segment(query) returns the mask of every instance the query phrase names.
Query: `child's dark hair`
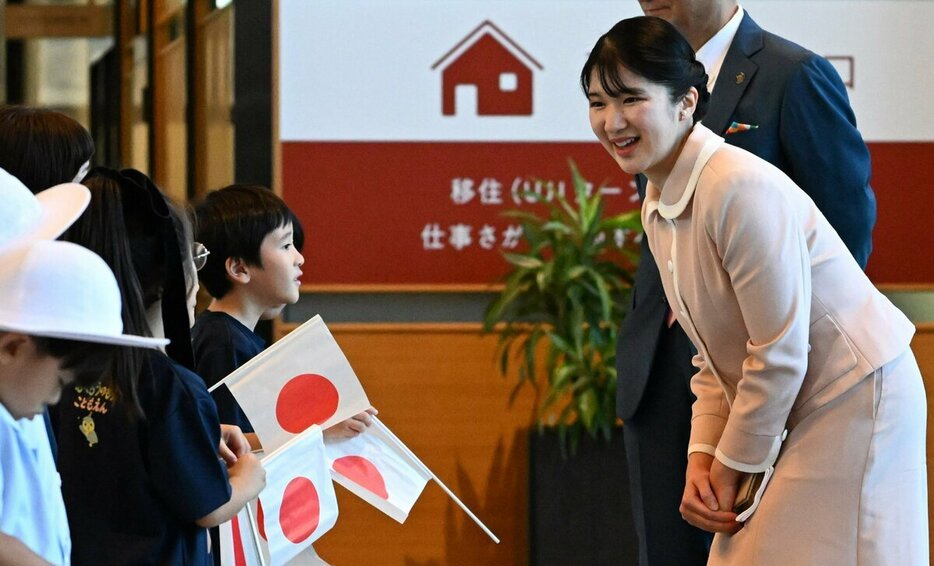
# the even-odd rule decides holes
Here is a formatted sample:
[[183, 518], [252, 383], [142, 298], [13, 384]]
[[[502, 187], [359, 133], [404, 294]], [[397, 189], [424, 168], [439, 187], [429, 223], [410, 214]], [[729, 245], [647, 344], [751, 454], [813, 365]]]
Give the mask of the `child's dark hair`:
[[[187, 352], [190, 358], [190, 340], [182, 263], [185, 256], [190, 253], [190, 244], [184, 240], [186, 219], [143, 174], [132, 170], [118, 171], [96, 167], [84, 182], [91, 192], [92, 198], [87, 210], [61, 238], [84, 246], [101, 256], [114, 272], [123, 300], [122, 313], [124, 332], [144, 336], [151, 336], [145, 310], [159, 300], [163, 301], [163, 322], [167, 337], [172, 340], [168, 352], [176, 361], [185, 365], [185, 360], [175, 356]], [[137, 393], [137, 383], [145, 354], [141, 349], [121, 348], [117, 352], [109, 373], [104, 380], [124, 402], [131, 418], [142, 416]]]
[[271, 232], [292, 223], [294, 232], [304, 239], [297, 218], [284, 202], [269, 189], [256, 185], [231, 185], [208, 194], [195, 208], [196, 222], [196, 240], [201, 243], [210, 251], [205, 264], [198, 274], [202, 284], [213, 298], [222, 298], [233, 288], [226, 272], [226, 262], [228, 258], [239, 258], [249, 264], [262, 267], [260, 249], [263, 239]]
[[581, 72], [580, 83], [586, 96], [589, 90], [592, 75], [595, 70], [601, 86], [609, 96], [614, 98], [629, 90], [629, 86], [621, 82], [619, 71], [620, 65], [652, 82], [666, 86], [673, 102], [678, 102], [693, 86], [698, 92], [698, 101], [693, 117], [695, 123], [705, 116], [709, 100], [706, 72], [702, 64], [696, 60], [694, 50], [673, 25], [659, 18], [643, 16], [621, 20], [598, 39]]
[[[131, 252], [131, 247], [123, 212], [123, 197], [118, 183], [106, 177], [91, 177], [83, 182], [91, 190], [91, 201], [85, 212], [60, 238], [84, 246], [102, 257], [114, 273], [122, 299], [122, 318], [124, 332], [143, 336], [152, 336], [146, 318], [142, 291], [134, 267]], [[136, 348], [121, 348], [117, 352], [102, 381], [113, 389], [118, 398], [124, 401], [131, 417], [143, 416], [137, 394], [137, 379], [142, 367], [144, 352]]]
[[86, 386], [94, 384], [107, 374], [113, 360], [118, 352], [131, 349], [107, 344], [31, 335], [33, 341], [39, 354], [51, 356], [59, 360], [61, 369], [73, 371], [76, 385]]
[[0, 109], [0, 166], [16, 177], [33, 192], [37, 193], [55, 185], [72, 181], [83, 164], [91, 159], [95, 148], [91, 135], [80, 123], [65, 114], [47, 109], [22, 106], [5, 106]]

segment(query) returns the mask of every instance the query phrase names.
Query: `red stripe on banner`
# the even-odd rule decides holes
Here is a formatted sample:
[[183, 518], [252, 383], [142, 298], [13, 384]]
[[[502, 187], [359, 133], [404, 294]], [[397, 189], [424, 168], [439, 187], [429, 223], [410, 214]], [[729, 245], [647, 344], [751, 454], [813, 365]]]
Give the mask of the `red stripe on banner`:
[[[572, 158], [587, 178], [619, 190], [619, 194], [607, 194], [608, 210], [617, 211], [634, 208], [628, 178], [597, 143], [339, 143], [291, 142], [282, 144], [283, 196], [302, 221], [307, 233], [303, 282], [321, 284], [472, 284], [493, 282], [507, 270], [500, 251], [511, 225], [519, 224], [502, 217], [500, 213], [511, 208], [534, 210], [526, 201], [516, 205], [513, 188], [519, 178], [516, 194], [523, 192], [525, 179], [538, 179], [541, 192], [547, 192], [546, 181], [563, 182], [571, 194], [568, 158]], [[451, 226], [470, 226], [471, 243], [451, 243]], [[462, 196], [474, 193], [470, 200], [459, 205], [451, 200], [452, 183], [463, 184]], [[485, 226], [492, 227], [495, 243], [481, 248], [478, 232]], [[425, 250], [423, 236], [427, 226], [436, 232], [427, 234], [430, 242], [444, 248]]]
[[[288, 142], [282, 144], [283, 194], [306, 228], [304, 282], [316, 284], [480, 284], [496, 282], [507, 269], [501, 254], [517, 235], [511, 231], [517, 223], [500, 216], [507, 209], [537, 210], [520, 196], [526, 188], [546, 194], [563, 182], [568, 195], [572, 191], [567, 160], [572, 158], [587, 179], [614, 189], [606, 194], [607, 210], [615, 213], [637, 207], [629, 179], [596, 143], [542, 143]], [[934, 262], [930, 261], [934, 239], [927, 231], [927, 219], [934, 208], [934, 191], [930, 187], [931, 168], [934, 163], [934, 143], [898, 143], [869, 143], [873, 161], [872, 184], [878, 200], [878, 219], [874, 232], [874, 249], [867, 272], [876, 284], [934, 284]]]
[[872, 157], [872, 184], [877, 198], [878, 212], [877, 223], [873, 233], [874, 250], [870, 257], [867, 272], [875, 284], [934, 284], [934, 235], [931, 231], [931, 219], [934, 212], [934, 187], [931, 180], [934, 175], [934, 142], [878, 142], [868, 144]]
[[233, 541], [233, 546], [234, 562], [235, 566], [247, 566], [239, 522], [239, 518], [236, 514], [231, 521], [231, 526]]

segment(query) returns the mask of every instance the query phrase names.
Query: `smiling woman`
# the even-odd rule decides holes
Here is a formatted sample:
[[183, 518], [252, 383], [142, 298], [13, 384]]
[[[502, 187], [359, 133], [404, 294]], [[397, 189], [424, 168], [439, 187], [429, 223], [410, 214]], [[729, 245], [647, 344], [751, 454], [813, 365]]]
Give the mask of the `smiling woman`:
[[[694, 59], [693, 51], [673, 27], [657, 25], [630, 30], [625, 42], [605, 35], [591, 54], [581, 74], [581, 85], [589, 100], [591, 126], [598, 139], [625, 172], [630, 174], [653, 173], [662, 184], [690, 130], [705, 114], [709, 97], [706, 87], [707, 76], [702, 65]], [[672, 54], [656, 48], [655, 45], [671, 45]]]
[[[716, 533], [708, 564], [857, 563], [926, 565], [928, 552], [924, 439], [925, 399], [920, 373], [908, 345], [915, 328], [868, 280], [838, 235], [804, 192], [775, 167], [740, 148], [732, 147], [700, 123], [707, 105], [707, 78], [689, 43], [668, 23], [652, 16], [621, 21], [597, 41], [581, 74], [594, 133], [623, 171], [647, 177], [642, 212], [644, 230], [659, 270], [667, 302], [697, 351], [691, 387], [694, 396], [686, 481], [680, 507], [681, 516], [696, 526]], [[765, 473], [754, 507], [737, 516], [737, 489], [744, 474]]]

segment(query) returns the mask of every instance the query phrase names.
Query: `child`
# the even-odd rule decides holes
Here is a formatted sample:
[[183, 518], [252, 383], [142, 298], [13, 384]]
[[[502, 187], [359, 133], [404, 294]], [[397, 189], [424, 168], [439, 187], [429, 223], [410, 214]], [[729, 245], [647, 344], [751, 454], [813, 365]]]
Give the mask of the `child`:
[[166, 341], [123, 334], [120, 313], [121, 298], [113, 274], [99, 257], [78, 245], [41, 240], [58, 236], [81, 212], [88, 203], [87, 189], [78, 185], [64, 185], [48, 191], [38, 200], [17, 180], [0, 169], [0, 227], [0, 357], [0, 564], [68, 564], [71, 542], [57, 475], [42, 416], [46, 406], [58, 402], [63, 388], [70, 383], [90, 384], [98, 380], [118, 345], [154, 347]]
[[[79, 123], [71, 117], [51, 109], [15, 105], [0, 107], [0, 166], [24, 184], [27, 189], [37, 194], [53, 186], [70, 181], [77, 184], [87, 174], [95, 147], [90, 133]], [[46, 422], [53, 457], [57, 457], [57, 449], [48, 411], [42, 416]]]
[[[285, 203], [271, 191], [261, 186], [233, 185], [211, 193], [196, 207], [197, 241], [203, 245], [205, 260], [199, 271], [200, 280], [213, 299], [207, 310], [198, 317], [192, 331], [197, 372], [210, 387], [262, 351], [265, 343], [253, 330], [265, 313], [276, 313], [286, 304], [298, 302], [301, 270], [304, 259], [295, 245], [294, 238], [303, 234], [295, 216]], [[259, 449], [259, 443], [248, 420], [226, 387], [219, 387], [213, 393], [222, 422], [236, 425], [245, 431], [253, 447]], [[375, 408], [333, 426], [324, 432], [330, 438], [356, 436], [372, 423], [370, 415], [375, 414]]]
[[[98, 386], [74, 388], [65, 393], [58, 417], [58, 435], [63, 491], [74, 543], [72, 556], [74, 564], [211, 564], [206, 529], [230, 519], [264, 488], [264, 471], [239, 431], [228, 428], [223, 434], [216, 409], [201, 379], [161, 352], [152, 352], [137, 361], [123, 354]], [[65, 237], [96, 250], [110, 263], [126, 296], [123, 312], [125, 324], [146, 332], [151, 329], [175, 334], [181, 321], [187, 339], [187, 313], [184, 308], [185, 286], [181, 260], [191, 247], [179, 237], [182, 217], [170, 207], [161, 192], [141, 172], [94, 169], [85, 183], [92, 191], [92, 205]], [[218, 446], [233, 443], [233, 453], [225, 452], [226, 463], [218, 459]]]
[[70, 181], [77, 183], [87, 174], [95, 146], [90, 133], [78, 122], [65, 114], [49, 109], [24, 106], [1, 106], [0, 111], [0, 166], [16, 177], [33, 193], [38, 193], [52, 186]]

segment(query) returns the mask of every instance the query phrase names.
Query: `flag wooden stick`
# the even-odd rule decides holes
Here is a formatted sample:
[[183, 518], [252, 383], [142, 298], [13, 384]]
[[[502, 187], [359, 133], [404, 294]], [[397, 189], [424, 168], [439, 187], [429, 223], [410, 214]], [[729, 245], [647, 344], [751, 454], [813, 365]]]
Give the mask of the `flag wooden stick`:
[[247, 502], [246, 507], [249, 525], [252, 532], [252, 548], [261, 566], [267, 566], [262, 550], [260, 547], [260, 537], [255, 519], [249, 502]]
[[397, 445], [427, 473], [435, 482], [495, 543], [499, 544], [500, 540], [466, 505], [462, 503], [456, 495], [442, 482], [439, 477], [419, 459], [393, 432], [380, 421], [376, 416], [372, 418], [384, 432], [397, 443]]
[[492, 539], [496, 544], [500, 544], [500, 539], [493, 534], [486, 526], [470, 509], [466, 507], [450, 489], [432, 472], [431, 474], [433, 479], [444, 492], [449, 495], [454, 502]]

